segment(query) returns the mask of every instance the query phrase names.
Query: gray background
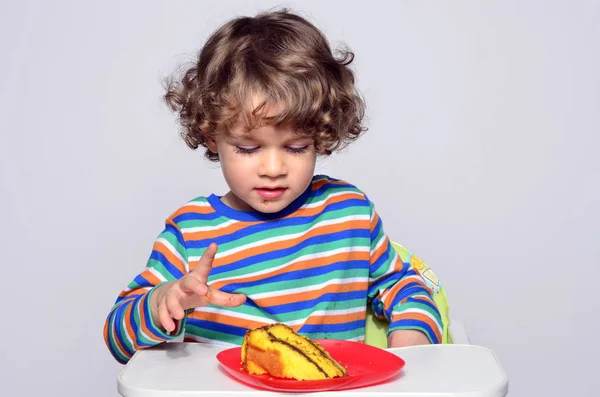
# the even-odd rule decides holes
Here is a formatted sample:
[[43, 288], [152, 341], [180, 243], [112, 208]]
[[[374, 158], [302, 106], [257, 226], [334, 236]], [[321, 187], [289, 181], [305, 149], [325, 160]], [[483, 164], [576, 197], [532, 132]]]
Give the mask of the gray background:
[[[358, 83], [367, 100], [370, 131], [344, 153], [320, 162], [318, 171], [356, 183], [375, 202], [391, 238], [411, 248], [434, 268], [447, 289], [454, 315], [466, 323], [473, 342], [496, 350], [509, 375], [512, 396], [591, 396], [598, 370], [600, 229], [600, 105], [600, 7], [598, 1], [437, 1], [363, 2], [306, 1], [287, 3], [322, 28], [334, 44], [345, 41], [355, 52]], [[179, 62], [189, 60], [210, 33], [228, 18], [281, 4], [273, 1], [99, 2], [0, 1], [0, 193], [2, 279], [1, 296], [0, 395], [115, 396], [119, 365], [110, 357], [102, 338], [103, 321], [120, 290], [143, 268], [153, 241], [170, 212], [196, 195], [226, 192], [219, 168], [202, 160], [201, 153], [188, 150], [178, 136], [175, 119], [161, 102], [161, 81]]]

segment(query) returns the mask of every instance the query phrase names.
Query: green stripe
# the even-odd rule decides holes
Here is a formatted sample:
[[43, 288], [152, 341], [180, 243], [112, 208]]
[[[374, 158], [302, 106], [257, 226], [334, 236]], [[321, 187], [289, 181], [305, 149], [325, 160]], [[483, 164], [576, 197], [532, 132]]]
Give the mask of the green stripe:
[[[134, 316], [135, 320], [138, 325], [137, 337], [139, 338], [141, 343], [155, 343], [155, 341], [147, 338], [143, 333], [142, 331], [142, 327], [141, 318], [139, 314], [140, 310], [144, 310], [143, 306], [145, 301], [149, 306], [149, 299], [145, 299], [143, 298], [139, 300], [134, 308]], [[149, 309], [148, 311], [150, 313], [151, 313]]]
[[212, 330], [210, 330], [198, 327], [192, 324], [188, 323], [186, 326], [186, 331], [191, 334], [204, 337], [205, 338], [241, 345], [243, 337], [241, 337]]
[[[219, 252], [225, 255], [228, 251], [237, 249], [241, 246], [248, 245], [264, 240], [275, 238], [284, 238], [291, 235], [305, 233], [310, 228], [316, 225], [319, 227], [323, 221], [327, 221], [340, 219], [346, 216], [355, 215], [359, 215], [351, 209], [346, 208], [340, 210], [328, 212], [319, 217], [317, 221], [305, 224], [288, 226], [274, 227], [267, 229], [261, 229], [254, 233], [232, 241], [227, 243], [223, 243], [219, 245]], [[201, 256], [206, 248], [188, 248], [188, 256]], [[283, 221], [281, 224], [284, 225]]]
[[191, 219], [179, 221], [177, 224], [180, 229], [184, 229], [191, 228], [211, 226], [212, 227], [217, 227], [221, 225], [232, 221], [230, 219], [221, 215], [220, 217], [200, 221], [196, 219]]
[[348, 331], [340, 332], [329, 332], [309, 333], [305, 333], [299, 332], [302, 334], [307, 336], [312, 339], [332, 339], [345, 340], [355, 338], [360, 336], [364, 336], [364, 327], [359, 328]]
[[[290, 322], [309, 317], [314, 311], [327, 310], [333, 310], [331, 305], [335, 305], [335, 310], [342, 310], [353, 309], [359, 307], [366, 307], [365, 300], [359, 299], [352, 300], [331, 302], [319, 302], [315, 307], [301, 310], [282, 313], [272, 316], [275, 320], [282, 322]], [[236, 312], [242, 313], [260, 318], [269, 319], [261, 309], [246, 305], [241, 307], [235, 309]]]
[[147, 263], [147, 266], [153, 268], [168, 281], [175, 280], [176, 278], [164, 267], [163, 263], [157, 260], [153, 259], [150, 258]]
[[183, 259], [185, 262], [187, 259], [187, 253], [185, 247], [182, 246], [179, 241], [177, 237], [173, 234], [169, 232], [164, 232], [158, 237], [164, 239], [169, 242], [172, 246], [179, 254]]
[[[302, 287], [308, 287], [325, 283], [331, 280], [338, 279], [344, 279], [362, 277], [368, 278], [368, 273], [360, 269], [353, 269], [351, 270], [340, 270], [302, 279]], [[240, 292], [250, 295], [267, 292], [277, 291], [283, 293], [287, 290], [299, 288], [298, 280], [286, 280], [282, 281], [261, 284], [251, 287], [243, 288]], [[340, 285], [338, 282], [334, 285]]]
[[123, 361], [128, 361], [129, 357], [123, 355], [118, 347], [117, 343], [114, 338], [112, 334], [112, 330], [115, 329], [115, 325], [114, 320], [117, 313], [118, 308], [117, 310], [113, 311], [111, 315], [109, 318], [108, 335], [108, 339], [111, 350], [111, 351]]
[[279, 266], [283, 263], [290, 263], [303, 256], [309, 254], [313, 255], [324, 254], [337, 249], [345, 248], [351, 246], [363, 246], [367, 239], [355, 238], [349, 238], [321, 244], [316, 244], [302, 249], [284, 257], [275, 258], [271, 260], [261, 262], [231, 271], [209, 276], [209, 282], [215, 282], [223, 278], [236, 277], [242, 277], [252, 273], [274, 268]]

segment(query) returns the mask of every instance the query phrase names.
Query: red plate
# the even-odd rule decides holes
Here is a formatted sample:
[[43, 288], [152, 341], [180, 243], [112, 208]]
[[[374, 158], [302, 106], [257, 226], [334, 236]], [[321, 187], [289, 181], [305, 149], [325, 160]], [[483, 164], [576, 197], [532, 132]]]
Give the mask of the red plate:
[[256, 388], [284, 392], [310, 392], [352, 389], [386, 382], [397, 376], [401, 371], [405, 364], [403, 359], [385, 350], [361, 343], [356, 342], [333, 340], [317, 340], [328, 352], [337, 361], [346, 368], [347, 376], [324, 380], [302, 381], [274, 377], [270, 375], [251, 375], [241, 367], [241, 347], [235, 347], [217, 353], [217, 358], [227, 372], [238, 381], [245, 384]]

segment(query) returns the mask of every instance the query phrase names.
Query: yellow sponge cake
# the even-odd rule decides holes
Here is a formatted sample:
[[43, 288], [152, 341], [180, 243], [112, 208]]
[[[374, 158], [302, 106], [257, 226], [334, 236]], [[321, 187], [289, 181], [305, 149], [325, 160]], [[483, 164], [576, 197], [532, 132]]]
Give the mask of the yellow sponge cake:
[[330, 357], [323, 347], [316, 342], [297, 334], [291, 327], [278, 323], [247, 331], [243, 342], [241, 351], [242, 365], [250, 374], [269, 374], [276, 377], [289, 378], [299, 380], [319, 380], [345, 376], [346, 372], [343, 366]]

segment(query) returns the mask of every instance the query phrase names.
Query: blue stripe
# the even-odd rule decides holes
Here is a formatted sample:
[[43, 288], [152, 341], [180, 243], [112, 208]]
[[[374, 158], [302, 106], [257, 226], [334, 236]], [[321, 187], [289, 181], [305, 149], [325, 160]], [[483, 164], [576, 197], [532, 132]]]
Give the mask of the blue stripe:
[[113, 349], [109, 342], [108, 346], [111, 350], [113, 355], [118, 361], [122, 363], [126, 363], [129, 358], [121, 354], [118, 348], [118, 344], [112, 333], [113, 328], [117, 333], [117, 339], [119, 339], [119, 331], [115, 324], [116, 318], [119, 311], [114, 311], [108, 318], [109, 323], [108, 326], [108, 337], [111, 342], [115, 345]]
[[190, 212], [188, 213], [181, 214], [173, 218], [173, 221], [177, 224], [184, 221], [197, 221], [204, 222], [214, 220], [218, 218], [223, 217], [216, 212], [206, 213], [202, 213]]
[[256, 286], [283, 281], [296, 280], [300, 284], [307, 278], [321, 275], [336, 271], [344, 270], [363, 269], [368, 269], [368, 262], [364, 260], [354, 260], [350, 261], [342, 261], [315, 268], [305, 269], [289, 272], [282, 273], [271, 277], [249, 282], [236, 283], [228, 284], [219, 289], [225, 292], [235, 292], [244, 293], [243, 289], [247, 289]]
[[381, 218], [379, 217], [376, 224], [371, 233], [371, 239], [373, 243], [373, 249], [374, 247], [382, 230], [383, 225], [382, 222]]
[[176, 279], [182, 278], [184, 274], [175, 266], [159, 251], [153, 250], [149, 259], [153, 259], [161, 263], [166, 270]]
[[280, 259], [294, 254], [305, 248], [312, 246], [350, 238], [368, 238], [368, 230], [362, 229], [351, 229], [329, 234], [325, 234], [314, 236], [303, 241], [298, 244], [291, 247], [278, 250], [273, 250], [237, 261], [230, 264], [216, 267], [211, 270], [211, 277], [219, 274], [236, 270], [259, 263], [276, 259]]
[[145, 297], [140, 300], [142, 301], [135, 304], [142, 305], [141, 309], [143, 312], [146, 320], [145, 323], [146, 326], [155, 337], [159, 339], [164, 340], [164, 336], [158, 328], [153, 327], [151, 314], [149, 308], [149, 301], [148, 296]]
[[416, 282], [411, 282], [402, 288], [395, 296], [387, 310], [388, 318], [391, 318], [391, 313], [394, 308], [400, 303], [400, 301], [412, 295], [417, 292], [422, 292], [420, 291], [428, 292], [427, 288]]
[[365, 324], [365, 320], [358, 320], [356, 321], [349, 322], [338, 324], [306, 324], [301, 327], [300, 332], [305, 333], [332, 333], [345, 332], [354, 330], [364, 328]]
[[116, 336], [126, 353], [131, 356], [135, 352], [131, 351], [125, 342], [124, 344], [124, 339], [123, 335], [121, 331], [121, 325], [124, 325], [123, 316], [125, 310], [128, 305], [124, 305], [119, 307], [116, 313], [114, 321], [116, 323], [114, 328]]
[[145, 291], [144, 293], [132, 295], [128, 295], [123, 297], [118, 297], [115, 303], [115, 306], [122, 303], [124, 301], [130, 300], [134, 300], [136, 298], [145, 294]]
[[139, 326], [135, 319], [136, 308], [136, 304], [141, 300], [141, 295], [139, 295], [137, 299], [136, 297], [135, 303], [131, 303], [133, 304], [132, 310], [130, 310], [130, 314], [129, 317], [132, 329], [133, 329], [135, 341], [141, 346], [152, 346], [155, 344], [153, 343], [147, 343], [142, 341], [139, 337]]
[[[385, 277], [370, 285], [368, 289], [370, 295], [377, 293], [377, 292], [381, 287], [383, 285], [392, 281], [395, 283], [400, 280], [403, 276], [404, 275], [400, 272], [395, 272]], [[392, 288], [391, 284], [388, 288]]]
[[310, 225], [317, 222], [325, 213], [343, 210], [347, 208], [355, 207], [363, 201], [355, 199], [345, 200], [345, 201], [328, 205], [326, 210], [315, 215], [309, 216], [301, 216], [283, 219], [276, 222], [267, 223], [263, 222], [245, 227], [232, 233], [206, 239], [192, 240], [186, 241], [187, 249], [206, 249], [213, 241], [219, 245], [227, 244], [266, 230], [275, 231], [279, 229], [304, 225]]
[[[388, 240], [386, 248], [384, 252], [372, 263], [371, 268], [371, 274], [376, 274], [381, 268], [383, 266], [390, 263], [393, 260], [395, 251], [393, 251], [393, 248]], [[374, 249], [379, 241], [380, 240], [374, 240], [377, 238], [378, 234], [371, 233], [371, 249]], [[381, 222], [379, 222], [375, 228], [381, 228]], [[380, 239], [385, 239], [385, 235], [382, 234]], [[386, 268], [382, 273], [385, 273]]]
[[233, 335], [240, 337], [244, 337], [247, 328], [242, 328], [234, 326], [218, 323], [210, 321], [193, 318], [189, 318], [187, 321], [188, 324], [196, 327], [226, 334]]
[[[413, 297], [409, 297], [406, 302], [416, 303], [428, 307], [434, 311], [436, 315], [439, 315], [439, 313], [438, 309], [436, 305], [428, 301], [417, 299]], [[440, 315], [440, 320], [441, 320], [441, 316]], [[418, 295], [416, 296], [420, 296], [422, 295]]]
[[267, 313], [273, 315], [309, 309], [312, 309], [320, 303], [327, 302], [335, 302], [358, 299], [364, 299], [366, 303], [366, 291], [362, 290], [354, 291], [339, 293], [326, 293], [317, 298], [309, 300], [267, 307], [259, 307], [253, 300], [247, 300], [246, 303], [258, 308]]
[[152, 285], [152, 283], [151, 283], [147, 280], [140, 274], [138, 274], [134, 279], [134, 283], [135, 283], [140, 287], [151, 287]]
[[374, 313], [379, 317], [385, 316], [383, 305], [378, 297], [374, 297], [376, 298], [373, 298], [371, 303]]
[[422, 322], [418, 320], [408, 319], [403, 319], [392, 323], [389, 328], [392, 329], [398, 327], [406, 328], [410, 329], [414, 329], [418, 327], [423, 329], [427, 333], [431, 339], [437, 343], [440, 342], [436, 336], [436, 335], [432, 328], [426, 323]]
[[[333, 194], [338, 193], [337, 190], [344, 190], [350, 192], [362, 193], [356, 188], [357, 187], [347, 183], [342, 184], [326, 183], [317, 189], [314, 189], [313, 192], [312, 197], [316, 198], [320, 197], [324, 195], [329, 195]], [[365, 200], [360, 200], [364, 203], [369, 203]], [[334, 180], [330, 178], [330, 180], [336, 181]]]
[[163, 231], [159, 236], [168, 240], [167, 234], [174, 236], [177, 240], [180, 246], [185, 248], [185, 241], [182, 234], [180, 230], [171, 224], [166, 224], [166, 225]]

